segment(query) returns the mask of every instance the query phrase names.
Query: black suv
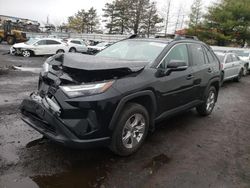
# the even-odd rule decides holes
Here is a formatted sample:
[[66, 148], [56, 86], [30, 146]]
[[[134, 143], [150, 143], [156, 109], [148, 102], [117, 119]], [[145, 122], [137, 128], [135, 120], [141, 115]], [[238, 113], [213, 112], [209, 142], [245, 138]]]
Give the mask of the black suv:
[[220, 63], [213, 51], [205, 44], [197, 40], [189, 39], [143, 39], [135, 38], [121, 41], [114, 44], [94, 56], [73, 53], [63, 54], [58, 54], [47, 59], [43, 66], [39, 81], [38, 91], [31, 94], [29, 99], [25, 99], [21, 106], [22, 118], [25, 122], [48, 138], [68, 146], [82, 148], [92, 146], [107, 145], [118, 155], [126, 156], [135, 152], [143, 143], [149, 131], [154, 129], [155, 123], [176, 113], [196, 107], [199, 114], [205, 116], [211, 113], [216, 103], [220, 84]]

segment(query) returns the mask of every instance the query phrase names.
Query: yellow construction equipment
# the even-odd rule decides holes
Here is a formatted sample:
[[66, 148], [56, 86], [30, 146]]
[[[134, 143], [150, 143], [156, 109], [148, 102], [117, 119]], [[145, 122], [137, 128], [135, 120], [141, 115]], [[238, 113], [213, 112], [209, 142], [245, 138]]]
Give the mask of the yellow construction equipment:
[[17, 25], [14, 23], [8, 20], [4, 21], [0, 29], [0, 44], [2, 41], [6, 41], [9, 45], [13, 45], [14, 43], [23, 42], [27, 41], [26, 33], [18, 29]]

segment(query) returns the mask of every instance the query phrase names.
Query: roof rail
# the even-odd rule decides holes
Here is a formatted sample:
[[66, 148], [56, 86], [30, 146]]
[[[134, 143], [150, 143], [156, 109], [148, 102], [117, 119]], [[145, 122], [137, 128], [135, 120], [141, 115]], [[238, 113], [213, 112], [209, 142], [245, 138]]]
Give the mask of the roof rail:
[[185, 35], [180, 35], [176, 34], [174, 40], [182, 40], [186, 39], [199, 40], [197, 36]]
[[163, 38], [177, 40], [182, 40], [186, 39], [199, 40], [197, 36], [184, 35], [174, 34], [167, 34], [165, 35], [161, 35], [163, 36], [158, 35], [160, 36], [155, 36], [155, 38]]

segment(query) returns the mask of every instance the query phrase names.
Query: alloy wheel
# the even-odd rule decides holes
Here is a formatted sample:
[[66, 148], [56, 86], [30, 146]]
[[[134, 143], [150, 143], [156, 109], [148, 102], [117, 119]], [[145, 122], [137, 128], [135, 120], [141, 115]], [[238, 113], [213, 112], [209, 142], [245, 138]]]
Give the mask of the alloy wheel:
[[206, 109], [209, 113], [210, 112], [213, 110], [215, 103], [215, 95], [214, 91], [210, 91], [210, 92], [207, 99], [206, 104]]
[[22, 55], [25, 57], [30, 57], [30, 55], [31, 55], [29, 51], [23, 51]]
[[145, 121], [146, 123], [144, 116], [141, 114], [138, 113], [133, 115], [127, 120], [123, 129], [122, 136], [122, 142], [124, 146], [125, 147], [129, 149], [136, 147], [139, 144], [143, 137], [145, 133]]

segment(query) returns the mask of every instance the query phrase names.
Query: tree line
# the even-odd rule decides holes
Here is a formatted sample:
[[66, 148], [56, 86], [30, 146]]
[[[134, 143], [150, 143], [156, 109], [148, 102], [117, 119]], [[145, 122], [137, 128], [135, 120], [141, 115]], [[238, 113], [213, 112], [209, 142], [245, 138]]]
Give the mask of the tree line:
[[104, 22], [109, 34], [121, 34], [130, 33], [139, 34], [143, 35], [148, 36], [159, 31], [162, 27], [163, 18], [159, 15], [156, 6], [156, 2], [152, 2], [149, 0], [115, 0], [110, 3], [106, 3], [103, 9], [103, 13], [102, 20], [98, 17], [97, 12], [93, 7], [88, 10], [87, 11], [83, 9], [79, 11], [75, 15], [68, 17], [68, 27], [78, 32], [87, 32], [85, 33], [101, 32], [99, 27], [100, 25], [100, 20]]
[[190, 16], [189, 27], [187, 31], [188, 34], [195, 35], [201, 40], [209, 44], [214, 45], [218, 45], [222, 46], [229, 45], [238, 45], [245, 46], [247, 41], [250, 45], [250, 0], [222, 0], [215, 4], [210, 6], [207, 11], [203, 14], [202, 4], [202, 0], [195, 0], [191, 8], [191, 12]]
[[[166, 34], [169, 29], [169, 20], [171, 17], [172, 10], [171, 3], [172, 0], [167, 0], [167, 4], [168, 6], [163, 14], [165, 16], [160, 15], [156, 2], [149, 0], [113, 0], [112, 2], [106, 3], [103, 9], [103, 14], [101, 18], [97, 15], [97, 10], [92, 7], [88, 10], [80, 9], [75, 15], [68, 17], [68, 23], [64, 25], [68, 29], [83, 33], [104, 33], [100, 27], [100, 23], [103, 22], [108, 33], [111, 34], [126, 34], [128, 33], [139, 34], [143, 36], [148, 37], [158, 32], [163, 32]], [[186, 34], [199, 36], [197, 37], [208, 44], [219, 45], [239, 44], [243, 46], [248, 41], [250, 41], [250, 0], [219, 0], [218, 2], [211, 5], [204, 11], [204, 0], [194, 0], [194, 1], [191, 7], [191, 12], [188, 16], [188, 21], [183, 25], [186, 25]], [[177, 26], [180, 19], [181, 8], [176, 19], [175, 30], [177, 30]]]

